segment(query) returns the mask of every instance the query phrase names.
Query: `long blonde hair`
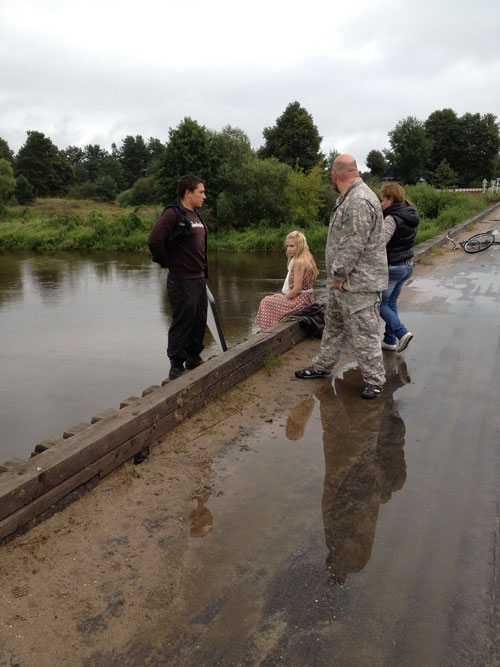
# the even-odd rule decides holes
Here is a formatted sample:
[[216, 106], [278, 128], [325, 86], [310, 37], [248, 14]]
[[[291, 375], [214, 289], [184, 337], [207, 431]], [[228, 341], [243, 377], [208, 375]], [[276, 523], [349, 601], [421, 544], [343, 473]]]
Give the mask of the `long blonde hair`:
[[287, 235], [286, 240], [290, 239], [294, 241], [297, 247], [297, 251], [294, 257], [294, 265], [300, 264], [304, 264], [305, 272], [309, 270], [312, 274], [312, 280], [315, 281], [318, 275], [318, 270], [314, 259], [309, 249], [305, 235], [302, 232], [294, 230]]

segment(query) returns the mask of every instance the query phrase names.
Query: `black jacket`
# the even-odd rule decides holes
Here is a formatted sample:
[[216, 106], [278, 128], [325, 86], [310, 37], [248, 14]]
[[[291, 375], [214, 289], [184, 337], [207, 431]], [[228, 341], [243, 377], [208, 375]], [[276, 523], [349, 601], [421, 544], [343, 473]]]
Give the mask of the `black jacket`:
[[390, 216], [394, 219], [396, 226], [395, 232], [386, 247], [388, 263], [389, 264], [410, 259], [414, 256], [413, 247], [414, 243], [419, 221], [418, 214], [416, 208], [403, 202], [399, 202], [391, 205], [383, 211], [384, 218]]
[[151, 231], [148, 241], [153, 260], [162, 266], [169, 268], [169, 276], [173, 279], [208, 277], [207, 264], [207, 229], [198, 208], [194, 212], [199, 222], [203, 226], [197, 225], [196, 232], [185, 208], [178, 201], [167, 205]]

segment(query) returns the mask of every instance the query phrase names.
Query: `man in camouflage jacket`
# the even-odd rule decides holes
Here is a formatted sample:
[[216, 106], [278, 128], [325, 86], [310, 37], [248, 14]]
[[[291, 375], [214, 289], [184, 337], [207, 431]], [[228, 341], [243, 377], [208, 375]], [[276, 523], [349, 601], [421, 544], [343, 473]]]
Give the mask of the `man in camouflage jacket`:
[[362, 398], [375, 398], [381, 395], [385, 377], [380, 340], [380, 323], [379, 316], [381, 292], [387, 288], [388, 274], [382, 211], [378, 198], [361, 179], [354, 158], [349, 155], [341, 155], [335, 160], [332, 170], [332, 184], [339, 193], [330, 221], [325, 252], [328, 290], [325, 327], [318, 356], [314, 358], [311, 367], [294, 373], [300, 378], [330, 377], [335, 366], [348, 346], [352, 347], [366, 386], [362, 394]]

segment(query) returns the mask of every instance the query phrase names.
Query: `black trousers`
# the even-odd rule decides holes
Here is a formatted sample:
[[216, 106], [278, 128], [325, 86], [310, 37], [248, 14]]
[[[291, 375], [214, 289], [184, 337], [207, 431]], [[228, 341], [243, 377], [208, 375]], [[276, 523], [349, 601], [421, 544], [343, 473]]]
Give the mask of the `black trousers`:
[[180, 365], [187, 359], [194, 359], [199, 357], [200, 353], [204, 348], [203, 341], [207, 318], [207, 296], [205, 278], [175, 280], [167, 278], [167, 293], [172, 311], [172, 322], [169, 329], [168, 338], [167, 354], [171, 362], [175, 365]]

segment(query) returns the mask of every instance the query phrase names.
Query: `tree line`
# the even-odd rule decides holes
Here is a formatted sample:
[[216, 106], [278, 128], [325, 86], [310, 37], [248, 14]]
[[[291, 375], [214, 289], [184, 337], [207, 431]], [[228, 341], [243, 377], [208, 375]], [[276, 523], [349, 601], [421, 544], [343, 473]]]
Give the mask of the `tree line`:
[[[195, 173], [205, 180], [208, 196], [205, 214], [213, 226], [239, 228], [258, 225], [276, 227], [285, 224], [304, 228], [320, 220], [327, 221], [335, 196], [329, 180], [331, 165], [338, 153], [334, 148], [325, 156], [320, 149], [322, 139], [310, 113], [296, 101], [289, 104], [273, 125], [263, 130], [264, 144], [258, 151], [253, 149], [244, 130], [227, 125], [220, 131], [211, 130], [186, 116], [175, 129], [170, 127], [166, 143], [152, 137], [146, 140], [140, 135], [125, 137], [120, 146], [112, 144], [110, 152], [97, 144], [82, 147], [69, 146], [62, 151], [40, 131], [28, 131], [26, 141], [15, 156], [6, 141], [0, 138], [0, 201], [26, 204], [38, 197], [61, 197], [115, 201], [124, 206], [169, 202], [174, 199], [177, 180], [183, 173]], [[399, 122], [389, 134], [390, 150], [371, 150], [366, 159], [369, 171], [363, 177], [377, 179], [389, 177], [411, 184], [423, 179], [441, 187], [452, 182], [462, 186], [474, 185], [496, 174], [500, 144], [499, 126], [493, 114], [466, 114], [459, 119], [451, 109], [433, 112], [425, 123], [410, 117]]]
[[390, 149], [370, 151], [365, 162], [374, 176], [394, 178], [409, 184], [415, 184], [423, 180], [430, 182], [437, 187], [444, 187], [452, 184], [461, 187], [472, 187], [481, 185], [482, 180], [500, 176], [500, 161], [499, 157], [500, 143], [499, 126], [493, 114], [466, 113], [460, 117], [450, 108], [432, 112], [425, 122], [411, 116], [402, 120], [388, 133]]

